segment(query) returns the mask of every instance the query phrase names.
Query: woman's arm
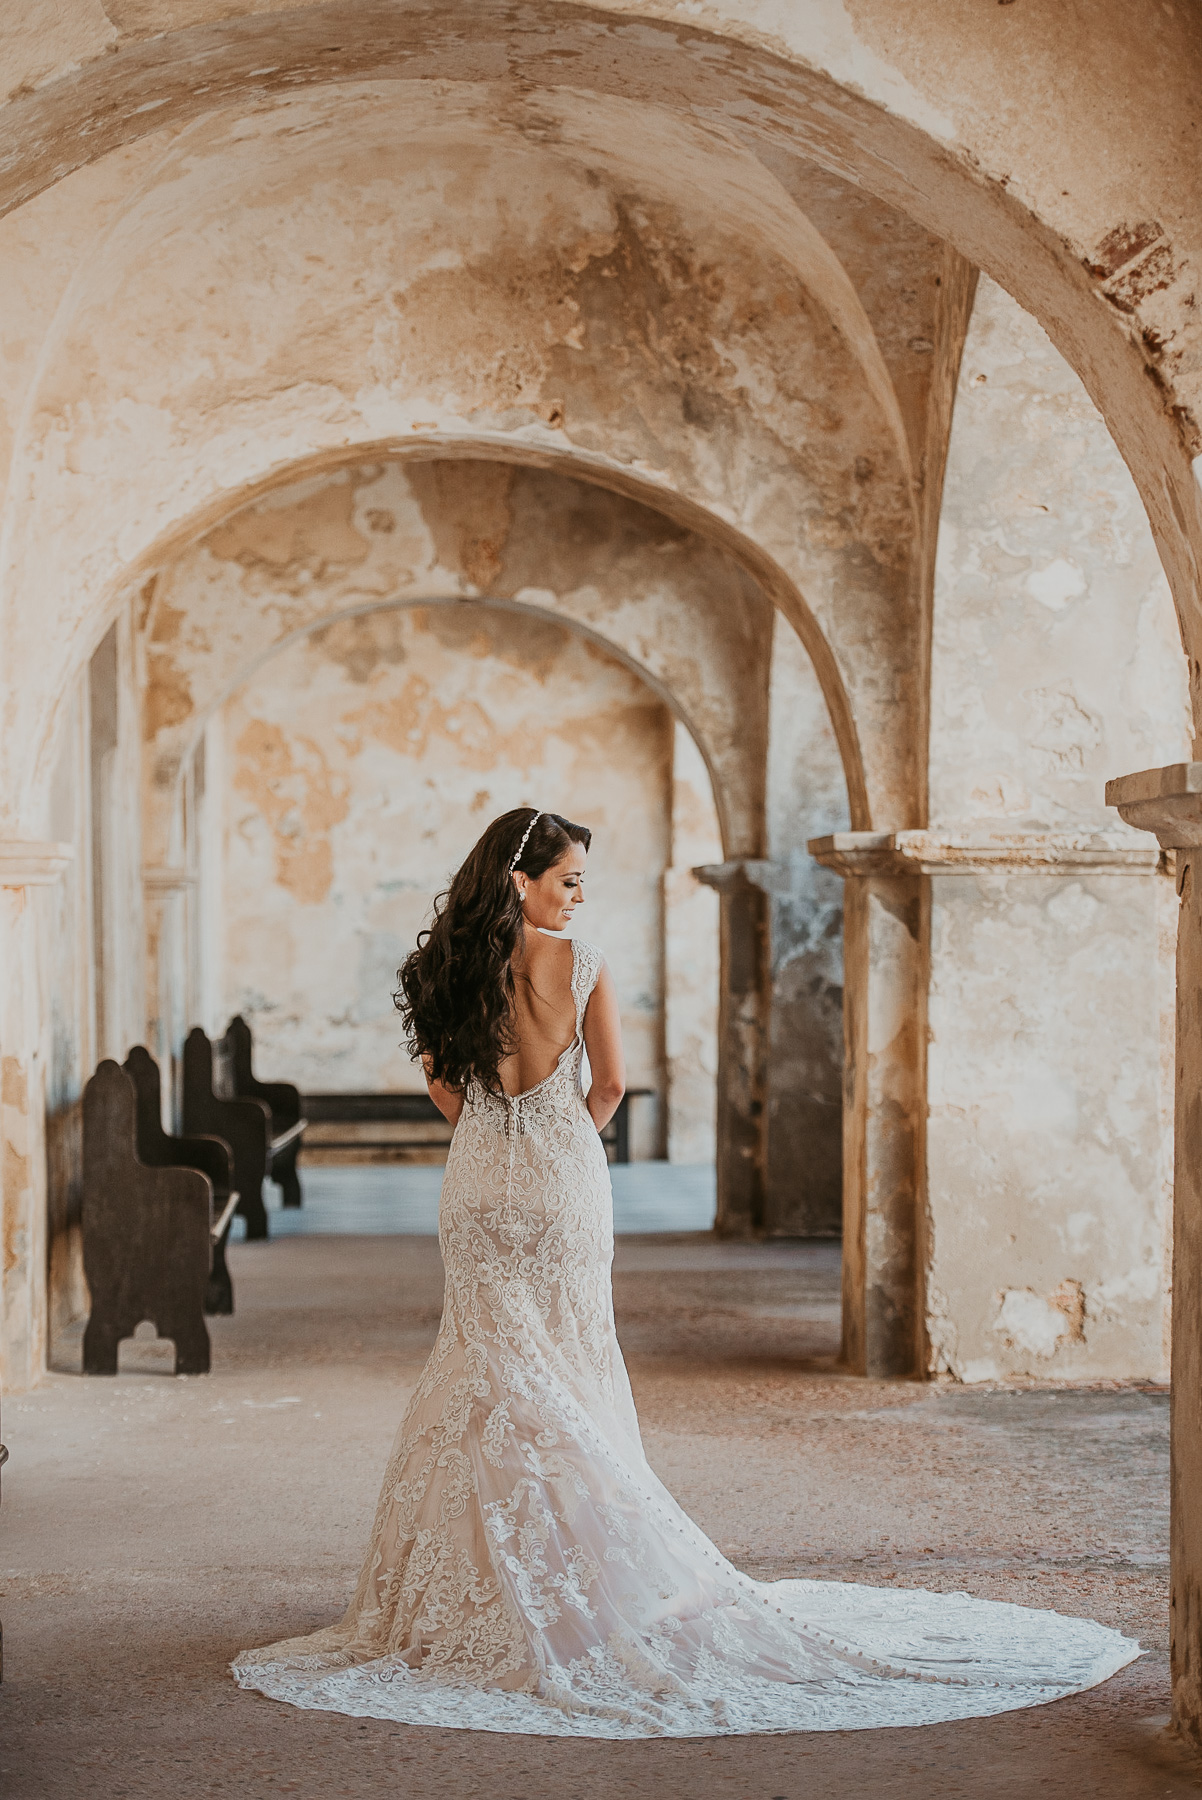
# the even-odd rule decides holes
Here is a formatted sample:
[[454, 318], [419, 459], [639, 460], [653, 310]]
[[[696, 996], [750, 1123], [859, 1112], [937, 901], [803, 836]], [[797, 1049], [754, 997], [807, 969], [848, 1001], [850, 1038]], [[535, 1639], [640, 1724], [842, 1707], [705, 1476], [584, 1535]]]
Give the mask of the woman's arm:
[[464, 1095], [431, 1078], [428, 1059], [422, 1057], [423, 1065], [428, 1091], [437, 1108], [452, 1126], [456, 1125], [464, 1105]]
[[603, 963], [597, 982], [588, 1001], [584, 1019], [584, 1041], [589, 1061], [592, 1079], [586, 1103], [591, 1118], [599, 1131], [609, 1122], [624, 1094], [626, 1075], [616, 990], [607, 965]]

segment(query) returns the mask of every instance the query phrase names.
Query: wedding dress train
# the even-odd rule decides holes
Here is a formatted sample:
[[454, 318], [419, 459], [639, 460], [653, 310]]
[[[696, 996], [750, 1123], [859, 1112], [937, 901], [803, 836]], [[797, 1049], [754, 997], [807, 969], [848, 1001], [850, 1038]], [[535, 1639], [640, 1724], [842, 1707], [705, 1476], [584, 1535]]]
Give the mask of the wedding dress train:
[[516, 1098], [471, 1091], [453, 1137], [442, 1190], [439, 1234], [447, 1282], [442, 1323], [386, 1468], [370, 1544], [353, 1599], [341, 1623], [309, 1636], [242, 1653], [232, 1665], [239, 1684], [300, 1707], [435, 1726], [606, 1739], [908, 1726], [992, 1714], [1051, 1700], [1100, 1683], [1139, 1654], [1139, 1646], [1091, 1621], [955, 1595], [807, 1580], [758, 1583], [733, 1568], [678, 1506], [647, 1464], [612, 1315], [612, 1196], [605, 1155], [581, 1095], [582, 1018], [602, 961], [593, 947], [573, 941], [576, 1036], [550, 1077]]

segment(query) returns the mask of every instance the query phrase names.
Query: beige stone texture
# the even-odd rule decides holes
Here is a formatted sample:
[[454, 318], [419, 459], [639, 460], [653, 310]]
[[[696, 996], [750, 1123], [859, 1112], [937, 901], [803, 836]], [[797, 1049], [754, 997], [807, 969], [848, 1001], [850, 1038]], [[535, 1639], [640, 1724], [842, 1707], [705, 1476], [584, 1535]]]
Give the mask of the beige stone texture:
[[727, 556], [658, 514], [595, 487], [549, 473], [490, 462], [442, 460], [425, 464], [367, 464], [283, 488], [231, 517], [166, 564], [147, 591], [144, 606], [147, 665], [145, 784], [153, 844], [163, 857], [177, 820], [180, 777], [208, 714], [248, 673], [294, 634], [335, 619], [349, 646], [371, 626], [354, 620], [382, 604], [481, 597], [541, 618], [560, 617], [635, 668], [676, 710], [703, 746], [725, 835], [737, 850], [754, 854], [761, 842], [766, 731], [762, 705], [771, 653], [772, 610], [761, 589]]
[[[884, 363], [849, 278], [811, 227], [799, 252], [784, 229], [801, 220], [783, 188], [758, 164], [746, 162], [729, 230], [767, 234], [759, 244], [729, 242], [681, 193], [628, 194], [631, 174], [600, 137], [630, 136], [617, 101], [606, 118], [562, 119], [555, 148], [497, 124], [477, 143], [469, 95], [405, 95], [405, 135], [391, 123], [403, 96], [391, 87], [288, 101], [251, 120], [219, 113], [172, 141], [89, 260], [87, 281], [68, 290], [41, 353], [37, 386], [22, 395], [21, 459], [28, 498], [8, 537], [11, 581], [36, 562], [38, 587], [52, 596], [39, 616], [40, 652], [70, 667], [86, 611], [111, 596], [114, 569], [158, 561], [159, 546], [275, 472], [364, 443], [402, 449], [509, 445], [515, 459], [580, 465], [685, 517], [713, 514], [713, 530], [758, 567], [815, 652], [854, 772], [855, 804], [903, 811], [906, 756], [896, 707], [918, 704], [908, 660], [906, 547], [912, 528], [908, 445]], [[865, 633], [896, 645], [898, 667], [886, 709], [869, 682], [856, 729], [847, 711], [847, 682], [861, 682], [854, 649]], [[48, 719], [30, 694], [13, 696], [15, 736], [30, 747], [10, 791], [28, 794]], [[715, 154], [702, 135], [684, 136], [673, 154], [690, 165], [693, 196]], [[815, 621], [845, 653], [833, 666]], [[715, 165], [713, 179], [734, 207], [730, 176]], [[350, 307], [342, 301], [348, 263], [358, 269]], [[467, 301], [483, 292], [508, 296], [503, 306]], [[12, 653], [30, 650], [17, 619]], [[814, 290], [802, 307], [785, 296]]]

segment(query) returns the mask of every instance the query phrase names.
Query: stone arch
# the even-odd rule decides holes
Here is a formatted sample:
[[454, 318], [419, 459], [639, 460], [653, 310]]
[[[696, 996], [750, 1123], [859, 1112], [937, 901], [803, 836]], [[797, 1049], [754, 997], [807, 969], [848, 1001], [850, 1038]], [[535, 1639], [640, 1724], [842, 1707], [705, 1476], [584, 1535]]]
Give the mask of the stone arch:
[[[767, 158], [800, 154], [829, 169], [842, 170], [922, 222], [1002, 281], [1043, 324], [1098, 402], [1140, 487], [1175, 594], [1186, 644], [1198, 668], [1197, 572], [1202, 506], [1187, 460], [1198, 444], [1194, 337], [1186, 299], [1196, 245], [1178, 140], [1188, 121], [1164, 105], [1166, 80], [1184, 98], [1198, 58], [1189, 22], [1157, 17], [1137, 44], [1126, 31], [1127, 10], [1112, 5], [1092, 23], [1101, 67], [1125, 67], [1131, 93], [1148, 91], [1149, 109], [1132, 102], [1121, 127], [1105, 107], [1017, 140], [1008, 123], [1015, 111], [1034, 117], [1037, 92], [1075, 53], [1071, 19], [999, 18], [929, 7], [900, 34], [886, 6], [864, 5], [851, 25], [842, 6], [783, 28], [774, 13], [770, 40], [757, 16], [716, 7], [706, 28], [683, 24], [669, 8], [544, 4], [515, 16], [501, 5], [404, 11], [370, 5], [266, 15], [216, 18], [190, 8], [178, 30], [169, 9], [150, 27], [81, 24], [60, 68], [15, 69], [5, 205], [20, 205], [85, 163], [228, 102], [262, 105], [279, 91], [385, 75], [396, 82], [457, 79], [483, 83], [493, 115], [515, 104], [529, 106], [532, 128], [547, 132], [545, 100], [566, 77], [575, 89], [631, 96], [645, 112], [688, 109], [716, 137], [739, 140]], [[1140, 168], [1142, 224], [1118, 216], [1111, 168]], [[1081, 200], [1061, 185], [1065, 159], [1089, 172]], [[1116, 155], [1115, 133], [1139, 131], [1130, 159]], [[1147, 118], [1169, 121], [1150, 148]]]
[[[273, 467], [273, 478], [337, 455], [472, 453], [586, 468], [591, 480], [639, 493], [742, 549], [758, 579], [776, 592], [820, 667], [849, 767], [859, 821], [911, 816], [919, 805], [920, 686], [909, 545], [914, 528], [909, 456], [878, 350], [855, 295], [837, 292], [829, 254], [793, 208], [805, 258], [779, 261], [782, 281], [801, 282], [799, 316], [776, 320], [771, 283], [758, 294], [747, 326], [731, 312], [733, 290], [687, 317], [680, 284], [722, 261], [668, 268], [680, 247], [661, 214], [628, 230], [611, 195], [604, 200], [606, 232], [581, 250], [585, 268], [528, 269], [521, 279], [561, 316], [551, 359], [525, 345], [511, 354], [533, 358], [514, 405], [496, 392], [496, 368], [506, 363], [500, 340], [468, 350], [469, 322], [458, 320], [436, 378], [356, 398], [347, 371], [372, 332], [390, 328], [387, 297], [363, 310], [361, 338], [327, 344], [298, 385], [291, 370], [309, 349], [286, 330], [272, 349], [257, 343], [253, 388], [202, 396], [189, 375], [149, 356], [138, 315], [165, 317], [165, 290], [187, 307], [190, 272], [172, 261], [173, 221], [151, 183], [136, 232], [128, 212], [91, 273], [92, 311], [66, 309], [57, 350], [48, 349], [21, 443], [34, 492], [7, 537], [10, 582], [29, 594], [23, 571], [44, 590], [54, 617], [40, 619], [41, 635], [84, 644], [86, 608], [97, 605], [107, 566], [151, 563], [164, 538], [221, 509]], [[682, 390], [655, 339], [661, 301], [677, 308], [677, 326], [697, 355], [711, 328], [730, 341]], [[614, 324], [607, 313], [612, 258], [642, 258], [650, 297]], [[613, 371], [576, 370], [568, 341], [591, 306], [590, 327], [613, 336]], [[123, 421], [132, 410], [140, 429], [156, 416], [167, 434], [150, 483], [141, 451], [130, 460]], [[768, 396], [732, 410], [731, 375], [740, 359]], [[759, 202], [785, 252], [785, 202], [770, 186]], [[446, 299], [441, 289], [424, 294], [410, 323], [425, 333]], [[457, 387], [435, 421], [411, 415], [440, 410], [425, 394], [440, 381]], [[220, 336], [195, 320], [199, 357], [218, 357]], [[259, 328], [253, 291], [225, 297]], [[127, 356], [134, 341], [143, 345], [136, 362], [156, 365], [145, 389]], [[85, 409], [74, 396], [83, 369], [96, 373]], [[481, 277], [503, 292], [502, 273], [484, 258]], [[14, 755], [41, 734], [23, 720]], [[17, 654], [26, 648], [18, 609], [10, 624]], [[729, 429], [731, 444], [716, 461], [712, 444]], [[27, 770], [13, 773], [13, 790], [28, 789]], [[375, 438], [368, 427], [388, 421], [393, 430]]]
[[[133, 590], [144, 680], [142, 855], [149, 955], [145, 981], [151, 1040], [168, 1056], [192, 1018], [178, 998], [191, 957], [182, 937], [189, 872], [181, 803], [190, 756], [209, 714], [255, 670], [297, 638], [378, 609], [471, 603], [548, 619], [595, 643], [637, 675], [687, 727], [709, 771], [725, 847], [722, 906], [727, 912], [725, 971], [751, 987], [726, 1007], [720, 1055], [720, 1110], [742, 1119], [748, 1144], [719, 1167], [760, 1183], [769, 1153], [760, 1100], [773, 1015], [767, 929], [769, 845], [765, 812], [770, 688], [782, 629], [773, 597], [754, 581], [744, 560], [660, 510], [605, 486], [533, 462], [410, 458], [337, 463], [265, 489], [159, 561], [156, 576]], [[733, 1230], [747, 1228], [719, 1173], [720, 1202]], [[792, 1031], [806, 1032], [804, 1006], [790, 1015]], [[822, 1056], [837, 1055], [824, 1025]]]
[[175, 791], [167, 804], [176, 805], [189, 762], [199, 745], [209, 720], [237, 690], [269, 666], [275, 658], [308, 637], [349, 621], [379, 613], [428, 608], [452, 608], [461, 605], [552, 622], [574, 636], [594, 645], [636, 677], [663, 705], [694, 741], [710, 779], [725, 852], [730, 851], [731, 818], [744, 819], [753, 814], [754, 800], [742, 793], [733, 802], [723, 763], [715, 761], [713, 746], [690, 711], [689, 700], [671, 687], [646, 664], [606, 634], [551, 608], [482, 594], [469, 600], [445, 595], [418, 595], [370, 601], [332, 612], [298, 626], [239, 669], [194, 720], [191, 738], [183, 746], [175, 779]]
[[[399, 1041], [389, 994], [435, 894], [488, 818], [527, 797], [589, 822], [596, 838], [583, 935], [602, 946], [614, 972], [623, 1011], [630, 1084], [646, 1096], [632, 1107], [637, 1156], [658, 1155], [684, 1119], [710, 1120], [710, 1139], [690, 1160], [712, 1162], [719, 947], [716, 898], [689, 879], [690, 863], [721, 861], [711, 783], [694, 740], [677, 718], [661, 685], [595, 633], [542, 607], [414, 596], [312, 620], [275, 645], [196, 723], [196, 755], [185, 759], [188, 889], [183, 902], [188, 943], [174, 970], [190, 991], [182, 1022], [220, 1031], [233, 1010], [252, 1019], [263, 1065], [310, 1089], [422, 1089]], [[685, 1018], [703, 1035], [697, 1047], [681, 1035]]]
[[[173, 559], [164, 558], [141, 612], [147, 650], [145, 749], [146, 860], [153, 865], [168, 856], [170, 810], [182, 767], [209, 711], [285, 643], [335, 620], [383, 606], [454, 603], [463, 599], [543, 614], [598, 643], [646, 681], [690, 730], [711, 772], [728, 855], [763, 855], [764, 718], [773, 603], [734, 558], [663, 515], [590, 483], [536, 467], [457, 459], [443, 462], [359, 462], [276, 487], [232, 512]], [[390, 549], [398, 540], [406, 547], [400, 562]]]

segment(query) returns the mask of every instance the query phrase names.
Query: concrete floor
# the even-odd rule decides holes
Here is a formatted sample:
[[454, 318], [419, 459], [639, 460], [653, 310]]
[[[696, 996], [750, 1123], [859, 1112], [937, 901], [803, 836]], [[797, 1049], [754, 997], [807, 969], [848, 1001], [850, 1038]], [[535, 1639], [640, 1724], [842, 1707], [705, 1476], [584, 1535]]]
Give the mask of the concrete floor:
[[719, 1246], [704, 1238], [640, 1236], [620, 1243], [615, 1296], [651, 1458], [688, 1509], [736, 1563], [765, 1578], [792, 1573], [953, 1589], [1091, 1615], [1141, 1638], [1150, 1653], [1100, 1690], [1044, 1708], [982, 1721], [904, 1731], [615, 1744], [438, 1732], [298, 1711], [234, 1689], [225, 1668], [236, 1649], [306, 1630], [339, 1614], [356, 1568], [389, 1442], [438, 1320], [441, 1282], [436, 1243], [424, 1237], [304, 1237], [236, 1247], [237, 1316], [214, 1322], [214, 1374], [184, 1381], [155, 1373], [157, 1346], [130, 1347], [142, 1369], [108, 1381], [55, 1373], [33, 1394], [5, 1403], [4, 1435], [12, 1450], [2, 1498], [6, 1680], [0, 1692], [0, 1791], [7, 1800], [185, 1800], [212, 1795], [493, 1800], [821, 1800], [1070, 1795], [1085, 1800], [1196, 1794], [1197, 1767], [1176, 1757], [1160, 1732], [1166, 1710], [1166, 1398], [1141, 1391], [983, 1392], [861, 1381], [836, 1374], [838, 1260], [834, 1246]]

